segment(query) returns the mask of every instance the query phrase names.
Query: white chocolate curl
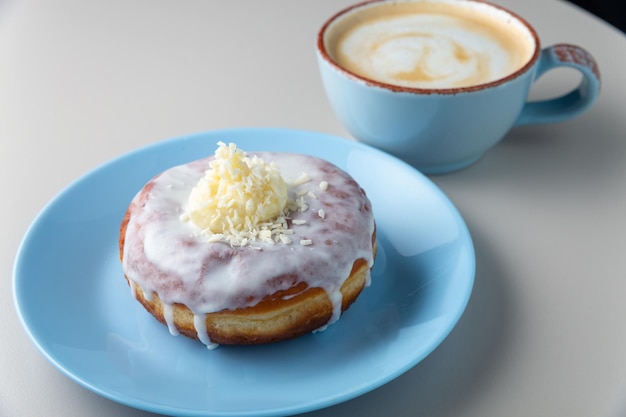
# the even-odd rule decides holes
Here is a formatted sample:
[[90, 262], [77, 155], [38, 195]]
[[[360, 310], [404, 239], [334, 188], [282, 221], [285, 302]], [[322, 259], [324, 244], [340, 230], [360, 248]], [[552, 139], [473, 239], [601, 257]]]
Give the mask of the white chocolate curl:
[[217, 233], [255, 229], [259, 224], [275, 218], [282, 214], [288, 199], [288, 190], [277, 166], [273, 163], [267, 163], [256, 156], [248, 157], [232, 143], [227, 145], [219, 141], [214, 159], [210, 164], [210, 168], [192, 190], [189, 196], [187, 213], [194, 224], [204, 230]]

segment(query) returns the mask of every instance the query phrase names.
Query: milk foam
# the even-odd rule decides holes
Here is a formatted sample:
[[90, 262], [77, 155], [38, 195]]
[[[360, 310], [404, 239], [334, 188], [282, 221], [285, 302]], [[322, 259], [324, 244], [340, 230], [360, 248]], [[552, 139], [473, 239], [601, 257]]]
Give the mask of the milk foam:
[[[356, 74], [385, 83], [409, 87], [439, 89], [471, 86], [490, 82], [505, 77], [520, 68], [531, 58], [534, 48], [530, 32], [518, 21], [497, 17], [500, 10], [493, 12], [482, 4], [471, 3], [466, 6], [460, 3], [435, 1], [431, 2], [386, 2], [362, 11], [353, 12], [329, 30], [326, 40], [330, 55], [337, 63]], [[484, 11], [477, 10], [484, 7]]]

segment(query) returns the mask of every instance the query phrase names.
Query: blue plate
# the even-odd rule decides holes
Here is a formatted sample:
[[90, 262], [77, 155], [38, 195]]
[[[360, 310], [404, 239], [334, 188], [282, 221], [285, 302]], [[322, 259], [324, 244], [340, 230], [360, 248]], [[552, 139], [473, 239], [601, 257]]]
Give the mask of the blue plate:
[[[355, 142], [318, 133], [278, 129], [235, 129], [196, 134], [158, 143], [117, 158], [77, 180], [50, 202], [34, 221], [23, 240], [14, 266], [14, 297], [20, 319], [33, 342], [49, 361], [73, 380], [106, 398], [144, 410], [176, 416], [278, 416], [305, 412], [333, 405], [373, 390], [410, 369], [437, 347], [453, 328], [466, 307], [473, 286], [475, 261], [472, 242], [464, 221], [446, 196], [422, 174], [387, 154]], [[325, 331], [277, 344], [247, 347], [221, 347], [211, 352], [198, 342], [182, 337], [173, 337], [132, 298], [118, 259], [118, 229], [124, 213], [134, 194], [154, 175], [167, 168], [212, 154], [218, 141], [234, 142], [245, 151], [263, 150], [307, 153], [329, 160], [350, 173], [366, 191], [372, 201], [378, 229], [379, 250], [372, 274], [372, 283], [343, 317]]]

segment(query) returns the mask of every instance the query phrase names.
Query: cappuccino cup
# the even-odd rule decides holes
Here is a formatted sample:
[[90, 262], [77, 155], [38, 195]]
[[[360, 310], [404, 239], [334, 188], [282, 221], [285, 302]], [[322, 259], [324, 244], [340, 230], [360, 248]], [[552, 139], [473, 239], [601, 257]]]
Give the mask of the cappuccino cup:
[[[598, 65], [590, 53], [577, 45], [559, 44], [542, 49], [538, 35], [532, 26], [520, 16], [497, 5], [478, 0], [370, 0], [341, 10], [324, 23], [318, 34], [317, 55], [323, 85], [332, 108], [349, 133], [358, 140], [400, 157], [426, 174], [446, 173], [466, 167], [477, 161], [515, 126], [563, 121], [576, 116], [588, 109], [598, 97], [601, 83]], [[580, 82], [573, 90], [560, 97], [539, 101], [527, 101], [531, 86], [543, 73], [559, 67], [572, 67], [582, 74]]]

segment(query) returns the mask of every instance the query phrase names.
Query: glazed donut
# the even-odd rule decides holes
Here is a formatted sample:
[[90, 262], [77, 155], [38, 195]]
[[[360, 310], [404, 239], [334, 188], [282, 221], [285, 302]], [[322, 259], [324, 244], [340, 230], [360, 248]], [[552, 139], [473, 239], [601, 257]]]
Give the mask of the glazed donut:
[[371, 203], [363, 190], [350, 175], [327, 161], [307, 155], [289, 153], [259, 152], [250, 155], [276, 165], [285, 181], [289, 206], [278, 218], [264, 224], [264, 231], [231, 235], [208, 232], [189, 220], [189, 194], [210, 169], [213, 156], [168, 169], [150, 180], [135, 196], [125, 213], [120, 227], [119, 250], [124, 273], [132, 294], [150, 314], [169, 328], [171, 335], [181, 334], [199, 340], [211, 348], [221, 344], [256, 344], [280, 341], [323, 329], [336, 321], [368, 285], [376, 251], [376, 232]]

